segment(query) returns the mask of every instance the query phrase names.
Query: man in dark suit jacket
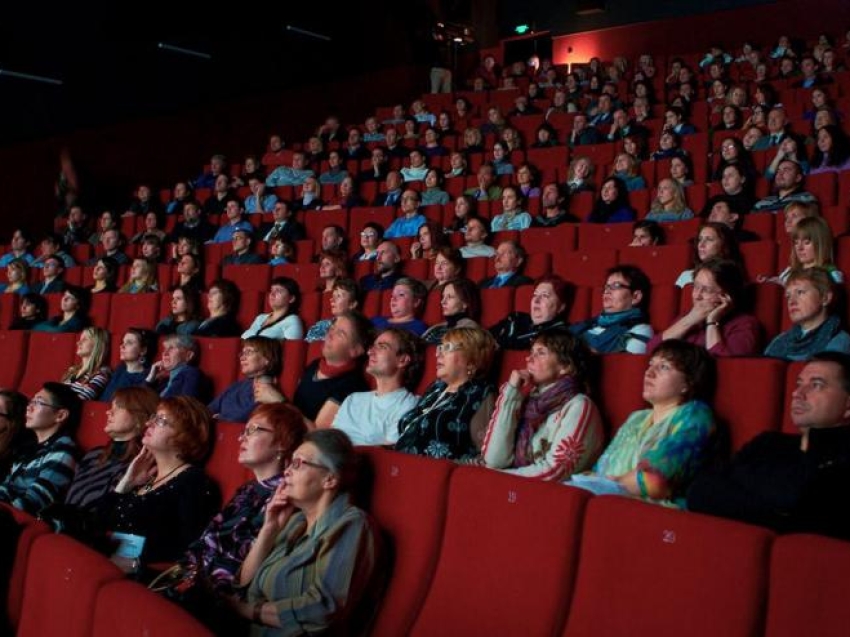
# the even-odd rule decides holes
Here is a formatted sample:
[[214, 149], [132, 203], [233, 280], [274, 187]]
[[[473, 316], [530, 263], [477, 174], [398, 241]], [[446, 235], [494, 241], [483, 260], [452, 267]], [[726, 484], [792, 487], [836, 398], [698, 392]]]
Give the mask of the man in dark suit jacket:
[[43, 282], [39, 284], [34, 291], [42, 295], [47, 294], [64, 292], [66, 288], [66, 284], [63, 278], [65, 269], [64, 264], [61, 258], [55, 255], [50, 255], [44, 259], [44, 264], [42, 270]]
[[277, 201], [274, 206], [273, 213], [273, 222], [261, 225], [257, 236], [262, 240], [268, 242], [280, 237], [289, 242], [293, 242], [303, 240], [306, 236], [306, 232], [305, 227], [301, 223], [294, 219], [294, 214], [285, 201]]
[[183, 221], [177, 224], [170, 235], [169, 240], [172, 242], [176, 242], [182, 237], [193, 239], [202, 244], [212, 238], [216, 232], [216, 228], [207, 221], [201, 218], [200, 207], [195, 201], [185, 203], [183, 210]]
[[516, 287], [533, 283], [532, 279], [520, 273], [521, 268], [526, 259], [526, 252], [515, 240], [506, 240], [499, 244], [494, 255], [494, 265], [497, 275], [482, 280], [478, 286], [482, 289], [505, 287]]
[[400, 171], [393, 170], [386, 174], [386, 193], [379, 193], [374, 202], [373, 205], [378, 207], [387, 206], [397, 207], [401, 204], [402, 186], [403, 181]]

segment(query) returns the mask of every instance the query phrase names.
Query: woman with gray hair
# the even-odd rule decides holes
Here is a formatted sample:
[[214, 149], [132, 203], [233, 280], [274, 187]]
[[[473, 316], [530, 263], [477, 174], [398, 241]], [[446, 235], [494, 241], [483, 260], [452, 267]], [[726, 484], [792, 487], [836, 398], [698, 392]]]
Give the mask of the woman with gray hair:
[[322, 632], [343, 626], [354, 635], [363, 628], [372, 604], [368, 603], [377, 583], [378, 544], [376, 526], [367, 513], [350, 503], [348, 495], [354, 481], [355, 453], [349, 438], [341, 430], [325, 429], [310, 432], [295, 452], [285, 471], [283, 480], [266, 507], [264, 522], [239, 572], [237, 583], [247, 589], [247, 599], [234, 601], [233, 607], [239, 615], [252, 621], [252, 634], [294, 635], [309, 632]]

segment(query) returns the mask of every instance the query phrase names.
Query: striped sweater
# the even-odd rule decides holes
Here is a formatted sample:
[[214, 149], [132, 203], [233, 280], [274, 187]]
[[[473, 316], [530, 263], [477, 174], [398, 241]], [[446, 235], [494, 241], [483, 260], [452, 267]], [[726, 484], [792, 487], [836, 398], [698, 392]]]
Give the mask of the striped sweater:
[[13, 465], [10, 474], [0, 485], [0, 500], [35, 516], [47, 506], [62, 499], [70, 484], [75, 472], [77, 448], [71, 437], [59, 431], [47, 440], [36, 445], [31, 452], [18, 459]]

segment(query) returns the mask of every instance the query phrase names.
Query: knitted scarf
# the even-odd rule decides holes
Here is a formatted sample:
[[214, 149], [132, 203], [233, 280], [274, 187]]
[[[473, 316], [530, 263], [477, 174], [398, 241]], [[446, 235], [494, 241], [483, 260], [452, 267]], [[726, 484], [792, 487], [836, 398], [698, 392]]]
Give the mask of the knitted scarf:
[[806, 333], [803, 332], [799, 325], [795, 325], [789, 330], [778, 336], [769, 346], [765, 353], [767, 356], [789, 360], [804, 360], [813, 354], [824, 351], [828, 343], [841, 330], [839, 317], [831, 314], [822, 324]]
[[534, 391], [529, 395], [523, 408], [522, 418], [519, 424], [515, 452], [514, 466], [519, 467], [527, 466], [533, 462], [532, 438], [539, 429], [549, 415], [559, 409], [578, 393], [573, 376], [566, 375], [541, 392]]
[[[640, 308], [632, 308], [621, 312], [605, 313], [572, 326], [573, 333], [580, 337], [594, 350], [601, 353], [613, 353], [623, 351], [625, 347], [626, 336], [632, 327], [645, 321], [645, 316]], [[596, 327], [605, 328], [603, 332], [598, 334], [593, 334], [588, 331]]]

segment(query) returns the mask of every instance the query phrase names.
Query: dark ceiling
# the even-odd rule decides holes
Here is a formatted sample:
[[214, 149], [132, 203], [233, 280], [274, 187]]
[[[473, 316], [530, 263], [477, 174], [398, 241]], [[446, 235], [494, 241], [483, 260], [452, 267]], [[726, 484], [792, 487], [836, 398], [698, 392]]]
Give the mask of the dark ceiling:
[[[415, 61], [422, 37], [426, 34], [432, 15], [424, 3], [378, 1], [367, 4], [290, 2], [250, 5], [235, 2], [212, 12], [212, 2], [200, 7], [173, 2], [167, 10], [155, 9], [152, 5], [124, 3], [119, 7], [90, 13], [73, 2], [50, 8], [34, 5], [5, 8], [0, 24], [0, 69], [61, 79], [61, 87], [0, 75], [0, 145], [147, 114], [166, 113], [207, 102], [272, 92], [289, 86], [322, 81], [329, 77]], [[158, 42], [211, 54], [211, 61], [159, 49]], [[287, 25], [329, 36], [333, 41], [325, 42], [286, 29]]]

